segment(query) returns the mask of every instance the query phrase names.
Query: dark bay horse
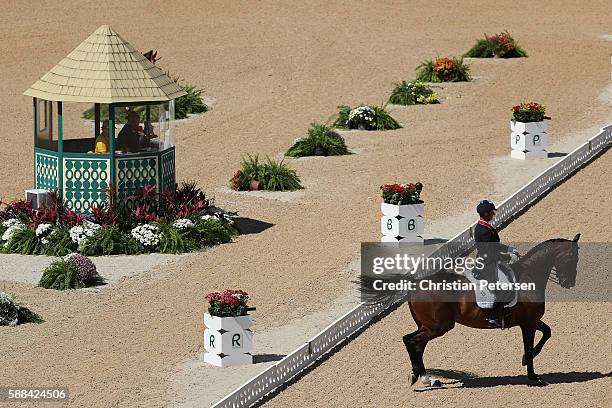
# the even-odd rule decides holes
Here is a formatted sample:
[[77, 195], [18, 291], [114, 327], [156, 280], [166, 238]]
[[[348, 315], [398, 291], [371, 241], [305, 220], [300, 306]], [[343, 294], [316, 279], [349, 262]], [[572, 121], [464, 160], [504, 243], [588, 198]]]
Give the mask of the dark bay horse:
[[[565, 289], [575, 286], [578, 258], [578, 241], [581, 234], [577, 234], [573, 240], [553, 239], [543, 242], [534, 247], [513, 266], [518, 282], [535, 284], [537, 291], [519, 291], [516, 306], [506, 309], [507, 327], [519, 326], [522, 332], [524, 350], [523, 363], [527, 368], [527, 375], [534, 385], [542, 386], [549, 385], [534, 372], [533, 360], [541, 351], [545, 343], [551, 336], [551, 328], [541, 320], [545, 310], [544, 294], [551, 272], [554, 267], [557, 282]], [[411, 386], [421, 377], [425, 378], [426, 370], [423, 361], [424, 350], [428, 342], [443, 335], [455, 327], [455, 323], [478, 329], [490, 329], [482, 310], [477, 306], [473, 290], [453, 292], [454, 302], [444, 301], [449, 294], [441, 291], [430, 292], [420, 297], [418, 291], [410, 296], [409, 305], [412, 316], [418, 327], [416, 331], [403, 336], [403, 341], [410, 358], [412, 367]], [[440, 273], [426, 279], [434, 281], [449, 280], [456, 280], [467, 283], [467, 279], [461, 275], [446, 273]], [[543, 335], [534, 348], [535, 331], [540, 331]], [[365, 291], [362, 278], [362, 292]]]

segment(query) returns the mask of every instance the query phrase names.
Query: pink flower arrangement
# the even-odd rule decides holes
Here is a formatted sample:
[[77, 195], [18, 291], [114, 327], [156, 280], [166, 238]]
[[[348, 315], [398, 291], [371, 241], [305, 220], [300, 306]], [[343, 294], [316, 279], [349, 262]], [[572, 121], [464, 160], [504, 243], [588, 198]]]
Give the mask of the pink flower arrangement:
[[247, 293], [241, 290], [226, 289], [222, 292], [212, 292], [206, 295], [206, 299], [209, 303], [208, 311], [210, 315], [222, 317], [232, 317], [246, 315], [248, 311], [247, 304], [249, 297]]

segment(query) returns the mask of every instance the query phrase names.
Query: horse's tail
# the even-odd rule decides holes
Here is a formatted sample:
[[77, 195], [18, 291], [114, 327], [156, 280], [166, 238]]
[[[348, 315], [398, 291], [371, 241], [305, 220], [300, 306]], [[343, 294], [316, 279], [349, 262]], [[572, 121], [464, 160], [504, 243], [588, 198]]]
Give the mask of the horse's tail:
[[367, 304], [376, 304], [389, 305], [397, 301], [402, 300], [409, 294], [405, 291], [383, 289], [383, 283], [387, 284], [392, 283], [397, 284], [402, 282], [411, 280], [411, 278], [404, 274], [391, 274], [385, 273], [384, 278], [376, 275], [366, 274], [362, 274], [356, 282], [359, 286], [359, 291], [361, 296], [361, 300]]

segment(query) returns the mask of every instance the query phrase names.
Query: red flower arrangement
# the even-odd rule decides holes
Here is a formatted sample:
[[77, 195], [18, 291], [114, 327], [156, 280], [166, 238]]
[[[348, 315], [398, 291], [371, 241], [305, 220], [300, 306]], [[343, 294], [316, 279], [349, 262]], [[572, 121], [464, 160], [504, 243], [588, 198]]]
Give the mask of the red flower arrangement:
[[212, 292], [206, 295], [206, 299], [209, 303], [208, 311], [210, 315], [222, 317], [233, 317], [247, 315], [248, 310], [255, 310], [252, 308], [248, 308], [247, 304], [249, 297], [247, 293], [241, 290], [226, 289], [222, 292]]
[[405, 184], [392, 183], [394, 184], [385, 184], [381, 186], [383, 200], [385, 203], [399, 205], [418, 204], [424, 202], [420, 199], [420, 195], [423, 185], [419, 182], [415, 183]]

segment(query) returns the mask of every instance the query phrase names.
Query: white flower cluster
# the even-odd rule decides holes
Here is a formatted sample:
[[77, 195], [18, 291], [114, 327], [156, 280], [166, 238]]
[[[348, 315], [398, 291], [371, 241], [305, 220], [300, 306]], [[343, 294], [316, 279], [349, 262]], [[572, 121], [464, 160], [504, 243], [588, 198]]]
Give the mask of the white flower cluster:
[[94, 235], [95, 232], [101, 228], [101, 226], [90, 221], [84, 220], [82, 225], [77, 225], [71, 228], [69, 232], [70, 238], [71, 236], [72, 241], [80, 245], [88, 238]]
[[11, 240], [13, 236], [16, 232], [25, 228], [25, 226], [22, 222], [17, 219], [12, 218], [3, 222], [2, 225], [7, 228], [2, 235], [1, 240], [7, 243]]
[[203, 220], [220, 220], [218, 221], [224, 220], [230, 223], [231, 224], [234, 222], [231, 216], [228, 214], [222, 209], [217, 207], [212, 207], [209, 211], [212, 213], [201, 216], [202, 221]]
[[195, 225], [194, 224], [191, 220], [186, 218], [181, 218], [183, 219], [178, 219], [173, 222], [173, 227], [179, 230], [183, 230], [191, 228]]
[[18, 226], [16, 225], [23, 225], [21, 221], [17, 219], [13, 218], [1, 222], [4, 227]]
[[47, 235], [51, 230], [52, 232], [53, 225], [48, 223], [42, 223], [37, 226], [36, 231], [36, 236], [41, 239], [41, 242], [46, 245], [49, 241], [48, 240]]
[[41, 223], [43, 224], [39, 224], [36, 229], [36, 236], [39, 237], [45, 235], [53, 227], [52, 224], [46, 223]]
[[375, 115], [375, 111], [368, 106], [362, 106], [354, 108], [350, 111], [349, 116], [349, 121], [353, 121], [356, 119], [360, 119], [360, 121], [364, 121], [369, 123], [373, 122]]
[[145, 247], [154, 247], [158, 245], [160, 240], [160, 236], [159, 229], [157, 226], [150, 224], [144, 224], [136, 227], [131, 231], [131, 235], [137, 240]]

